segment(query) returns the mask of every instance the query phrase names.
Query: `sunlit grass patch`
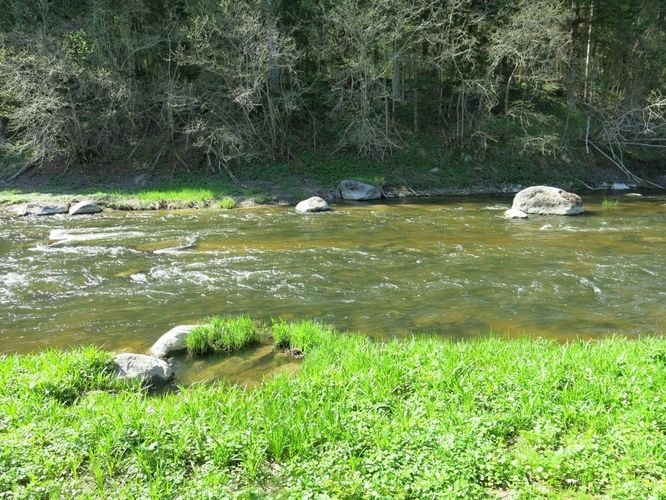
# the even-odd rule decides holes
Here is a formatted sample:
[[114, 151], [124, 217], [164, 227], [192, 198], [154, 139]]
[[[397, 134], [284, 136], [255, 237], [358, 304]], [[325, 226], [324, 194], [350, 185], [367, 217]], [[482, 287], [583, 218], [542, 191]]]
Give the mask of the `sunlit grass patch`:
[[238, 350], [259, 341], [260, 335], [252, 320], [247, 316], [238, 316], [234, 317], [212, 317], [192, 330], [186, 339], [186, 347], [190, 353], [198, 355], [215, 352], [228, 352]]
[[[277, 321], [271, 327], [275, 342], [282, 347], [302, 348], [306, 355], [297, 374], [280, 374], [249, 390], [221, 382], [182, 387], [179, 393], [152, 395], [137, 386], [118, 384], [109, 376], [110, 355], [93, 349], [0, 356], [0, 490], [21, 498], [39, 497], [132, 498], [139, 496], [198, 498], [218, 497], [337, 498], [491, 498], [507, 492], [518, 498], [663, 498], [666, 494], [666, 397], [666, 340], [658, 337], [630, 340], [618, 337], [592, 342], [561, 343], [537, 339], [505, 339], [492, 336], [457, 342], [422, 336], [383, 342], [337, 331], [311, 321]], [[253, 326], [246, 318], [214, 318], [202, 325], [228, 334], [224, 346], [239, 346], [252, 336]]]

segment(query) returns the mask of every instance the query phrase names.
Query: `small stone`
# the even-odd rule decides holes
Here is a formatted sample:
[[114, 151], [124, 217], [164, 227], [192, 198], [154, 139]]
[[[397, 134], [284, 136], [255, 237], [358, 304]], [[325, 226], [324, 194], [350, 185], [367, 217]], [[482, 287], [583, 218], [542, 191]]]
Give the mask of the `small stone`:
[[643, 195], [639, 193], [628, 193], [623, 196], [632, 197], [642, 197]]
[[429, 171], [432, 173], [439, 173], [440, 169], [438, 167], [434, 167]]
[[298, 203], [295, 208], [296, 212], [303, 214], [308, 213], [327, 211], [331, 210], [331, 209], [327, 202], [323, 198], [316, 196], [314, 196]]
[[528, 218], [528, 215], [524, 212], [518, 209], [511, 208], [511, 209], [506, 210], [504, 213], [504, 218], [509, 219], [524, 219]]
[[114, 359], [115, 365], [115, 376], [120, 379], [140, 380], [143, 385], [154, 387], [159, 387], [167, 383], [173, 378], [174, 374], [170, 366], [164, 361], [155, 357], [138, 354], [129, 353], [117, 354]]
[[157, 358], [165, 358], [172, 353], [184, 350], [186, 347], [186, 339], [189, 334], [196, 325], [180, 325], [173, 328], [161, 336], [153, 345], [150, 350], [151, 355]]
[[74, 215], [91, 214], [98, 213], [102, 211], [102, 209], [96, 202], [87, 200], [76, 203], [69, 208], [69, 215]]
[[613, 183], [611, 186], [611, 190], [627, 190], [631, 189], [630, 186], [625, 183]]

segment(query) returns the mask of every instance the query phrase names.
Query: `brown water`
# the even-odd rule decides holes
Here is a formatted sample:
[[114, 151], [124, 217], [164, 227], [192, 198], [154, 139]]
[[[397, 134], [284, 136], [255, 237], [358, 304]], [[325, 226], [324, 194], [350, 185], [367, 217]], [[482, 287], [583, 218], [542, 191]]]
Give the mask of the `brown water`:
[[[144, 352], [163, 332], [178, 324], [195, 322], [208, 315], [246, 313], [261, 321], [272, 317], [321, 319], [342, 329], [382, 336], [397, 336], [424, 331], [452, 337], [468, 337], [493, 331], [512, 334], [534, 333], [557, 338], [596, 337], [615, 332], [631, 336], [666, 331], [666, 196], [622, 197], [619, 208], [603, 208], [600, 197], [585, 196], [587, 215], [576, 217], [533, 217], [525, 221], [505, 221], [501, 216], [511, 198], [467, 198], [336, 206], [332, 213], [303, 216], [286, 207], [225, 211], [209, 210], [166, 212], [110, 212], [90, 217], [0, 218], [0, 352], [25, 352], [44, 348], [94, 343], [111, 350]], [[208, 378], [212, 372], [233, 379], [245, 361], [247, 374], [271, 372], [291, 363], [289, 358], [264, 347], [235, 358], [218, 358], [189, 372], [188, 379]]]

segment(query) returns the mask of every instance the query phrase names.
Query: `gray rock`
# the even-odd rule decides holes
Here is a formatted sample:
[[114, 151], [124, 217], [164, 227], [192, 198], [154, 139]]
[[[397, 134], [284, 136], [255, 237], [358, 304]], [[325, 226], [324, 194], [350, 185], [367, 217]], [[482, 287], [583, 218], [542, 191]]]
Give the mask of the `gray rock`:
[[102, 208], [95, 202], [90, 200], [87, 200], [76, 203], [69, 208], [69, 215], [93, 214], [101, 212]]
[[189, 334], [196, 325], [180, 325], [173, 328], [161, 336], [153, 345], [150, 350], [150, 355], [159, 358], [166, 358], [171, 354], [186, 349], [186, 339]]
[[372, 185], [352, 180], [342, 180], [337, 188], [341, 198], [345, 200], [352, 200], [359, 201], [379, 199], [382, 197], [382, 193], [379, 187]]
[[576, 215], [584, 212], [583, 200], [576, 194], [567, 192], [558, 188], [546, 186], [533, 186], [524, 189], [515, 195], [513, 202], [512, 209], [517, 209], [527, 214], [556, 215]]
[[611, 190], [627, 190], [631, 189], [630, 186], [625, 183], [613, 183], [611, 186]]
[[325, 211], [329, 211], [331, 208], [325, 200], [318, 196], [314, 196], [298, 203], [295, 208], [297, 212], [302, 214], [309, 213]]
[[441, 170], [437, 167], [434, 167], [430, 169], [430, 172], [433, 173], [439, 173], [440, 171]]
[[16, 215], [23, 216], [31, 215], [42, 216], [68, 213], [69, 204], [46, 203], [36, 202], [32, 202], [19, 206], [15, 210]]
[[504, 214], [504, 218], [509, 219], [524, 219], [528, 218], [528, 215], [524, 212], [520, 210], [512, 208], [510, 209], [505, 211]]
[[114, 359], [115, 365], [115, 377], [122, 379], [134, 380], [137, 379], [141, 381], [143, 385], [155, 387], [161, 386], [169, 382], [173, 378], [174, 374], [170, 366], [164, 361], [155, 357], [138, 354], [129, 353], [117, 354]]
[[641, 197], [644, 196], [640, 193], [628, 193], [623, 196], [632, 197]]

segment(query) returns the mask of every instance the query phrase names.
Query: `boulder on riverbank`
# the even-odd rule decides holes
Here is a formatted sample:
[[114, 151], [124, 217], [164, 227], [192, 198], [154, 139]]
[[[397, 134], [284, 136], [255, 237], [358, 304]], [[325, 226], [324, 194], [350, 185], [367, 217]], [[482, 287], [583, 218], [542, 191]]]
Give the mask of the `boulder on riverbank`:
[[295, 208], [296, 212], [303, 214], [308, 213], [312, 213], [326, 211], [332, 210], [331, 209], [327, 202], [323, 198], [316, 196], [314, 196], [298, 203]]
[[22, 205], [14, 209], [17, 216], [26, 216], [30, 215], [43, 216], [67, 213], [69, 208], [69, 204], [67, 204], [35, 202], [32, 202]]
[[186, 347], [186, 339], [190, 332], [197, 325], [180, 325], [173, 328], [161, 336], [153, 345], [150, 349], [150, 355], [159, 358], [167, 358], [170, 354], [184, 350]]
[[376, 186], [353, 180], [342, 180], [337, 189], [338, 194], [342, 199], [347, 200], [361, 201], [378, 199], [382, 198], [382, 192], [380, 188]]
[[152, 356], [130, 353], [117, 354], [114, 359], [115, 367], [114, 373], [117, 378], [133, 380], [136, 379], [140, 380], [143, 385], [154, 387], [159, 387], [169, 382], [174, 376], [173, 369], [164, 361]]
[[90, 200], [87, 200], [76, 203], [69, 208], [69, 215], [73, 215], [92, 214], [101, 212], [102, 208], [95, 202]]
[[567, 192], [558, 188], [546, 186], [533, 186], [525, 189], [516, 194], [513, 201], [512, 210], [518, 210], [528, 214], [555, 215], [576, 215], [584, 212], [583, 200], [576, 194]]

